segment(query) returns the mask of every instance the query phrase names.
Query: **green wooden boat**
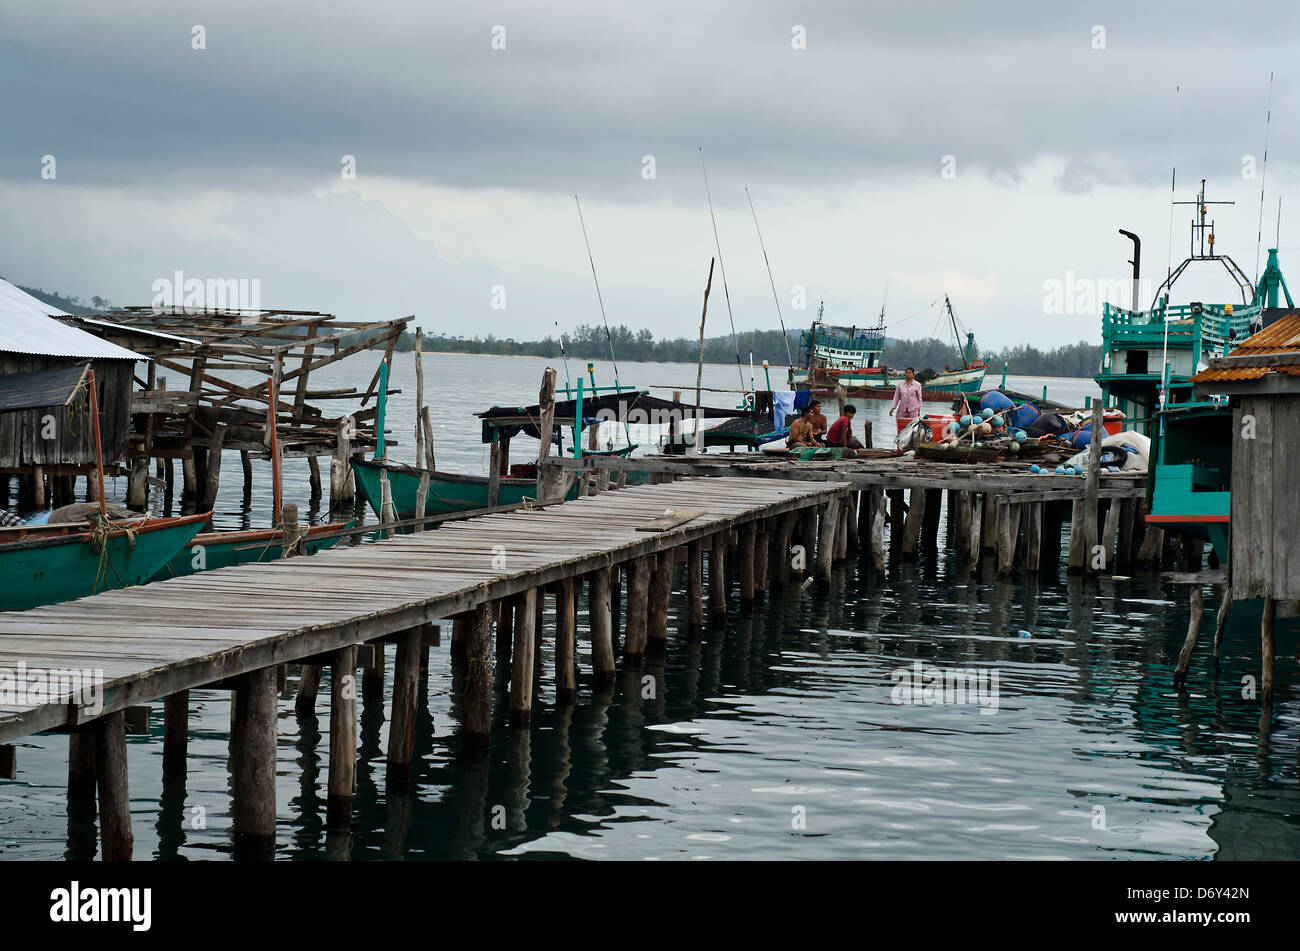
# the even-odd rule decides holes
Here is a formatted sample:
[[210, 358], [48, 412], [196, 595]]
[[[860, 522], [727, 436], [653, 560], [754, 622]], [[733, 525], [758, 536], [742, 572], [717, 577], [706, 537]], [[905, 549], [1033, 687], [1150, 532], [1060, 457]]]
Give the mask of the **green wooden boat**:
[[[258, 530], [214, 532], [197, 534], [160, 569], [152, 580], [190, 575], [201, 571], [246, 564], [280, 560], [283, 554], [282, 532], [279, 528]], [[308, 555], [330, 548], [338, 541], [339, 537], [325, 537], [352, 527], [356, 520], [312, 526], [307, 533], [304, 547]]]
[[0, 544], [0, 610], [20, 610], [72, 600], [104, 591], [145, 583], [153, 578], [211, 520], [211, 512], [174, 518], [144, 519], [116, 525], [99, 538], [83, 524], [6, 529], [0, 538], [22, 536]]
[[[416, 498], [422, 473], [428, 471], [429, 479], [425, 515], [446, 514], [488, 507], [488, 478], [428, 470], [397, 463], [385, 463], [353, 457], [352, 463], [357, 485], [377, 517], [381, 517], [381, 474], [387, 472], [396, 519], [400, 520], [416, 518]], [[498, 505], [517, 504], [536, 497], [536, 481], [531, 479], [500, 478], [498, 492]]]

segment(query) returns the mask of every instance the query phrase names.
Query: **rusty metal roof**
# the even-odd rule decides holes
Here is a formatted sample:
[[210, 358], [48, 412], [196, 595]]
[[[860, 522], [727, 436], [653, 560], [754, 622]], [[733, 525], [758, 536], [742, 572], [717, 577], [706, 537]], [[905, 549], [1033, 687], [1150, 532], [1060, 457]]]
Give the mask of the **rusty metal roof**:
[[1229, 354], [1230, 357], [1236, 357], [1261, 354], [1300, 352], [1300, 314], [1293, 314], [1281, 318], [1268, 327], [1246, 339], [1243, 343]]

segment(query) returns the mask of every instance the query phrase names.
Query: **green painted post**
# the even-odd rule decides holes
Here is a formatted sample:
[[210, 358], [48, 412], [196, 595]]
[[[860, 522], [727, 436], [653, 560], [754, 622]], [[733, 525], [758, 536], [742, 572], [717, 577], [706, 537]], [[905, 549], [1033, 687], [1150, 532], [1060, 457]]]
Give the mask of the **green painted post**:
[[1004, 361], [1004, 365], [1000, 387], [1000, 389], [1005, 389], [1007, 380], [1008, 363]]
[[383, 459], [385, 439], [384, 435], [389, 366], [387, 360], [380, 364], [379, 373], [378, 398], [376, 420], [376, 444], [374, 457], [376, 461]]
[[1044, 385], [1042, 389], [1042, 399], [1045, 403], [1047, 400], [1047, 385]]
[[582, 454], [582, 438], [581, 440], [584, 395], [584, 380], [579, 376], [576, 391], [576, 403], [574, 433], [574, 458], [581, 458]]

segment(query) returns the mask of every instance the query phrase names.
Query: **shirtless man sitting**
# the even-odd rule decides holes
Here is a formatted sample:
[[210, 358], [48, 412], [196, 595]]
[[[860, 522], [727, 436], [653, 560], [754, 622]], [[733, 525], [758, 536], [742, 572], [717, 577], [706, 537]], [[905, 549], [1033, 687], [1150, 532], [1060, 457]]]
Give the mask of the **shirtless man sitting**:
[[809, 418], [809, 411], [811, 407], [806, 407], [800, 416], [791, 423], [787, 443], [787, 449], [802, 448], [823, 448], [824, 444], [818, 439], [812, 422]]

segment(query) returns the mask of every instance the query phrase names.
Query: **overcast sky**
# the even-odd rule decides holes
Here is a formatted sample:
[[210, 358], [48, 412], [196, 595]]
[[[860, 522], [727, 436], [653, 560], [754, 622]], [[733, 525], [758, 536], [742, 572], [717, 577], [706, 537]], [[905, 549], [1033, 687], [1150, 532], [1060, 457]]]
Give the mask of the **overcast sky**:
[[[1283, 271], [1299, 256], [1297, 84], [1286, 68], [1300, 13], [1286, 4], [996, 2], [888, 3], [618, 3], [244, 2], [0, 2], [0, 274], [17, 283], [125, 304], [149, 304], [156, 280], [173, 276], [259, 279], [263, 305], [377, 320], [413, 313], [428, 333], [533, 337], [601, 319], [573, 197], [580, 194], [609, 320], [668, 336], [695, 335], [714, 239], [697, 148], [703, 146], [736, 328], [775, 328], [779, 322], [744, 188], [753, 195], [787, 326], [806, 325], [824, 299], [828, 321], [871, 323], [887, 289], [890, 335], [924, 336], [937, 328], [933, 301], [949, 292], [958, 315], [986, 347], [1100, 340], [1099, 319], [1082, 282], [1127, 279], [1130, 246], [1118, 227], [1142, 235], [1145, 276], [1161, 281], [1171, 254], [1169, 197], [1177, 121], [1178, 199], [1190, 199], [1203, 176], [1214, 200], [1219, 246], [1254, 276], [1269, 73], [1275, 70], [1263, 242], [1270, 247], [1281, 195]], [[1208, 274], [1175, 292], [1177, 299], [1233, 300], [1233, 285]], [[1051, 281], [1065, 285], [1081, 313], [1047, 313]], [[1172, 263], [1185, 257], [1190, 208], [1175, 209]], [[729, 329], [722, 294], [710, 299], [709, 333]]]

